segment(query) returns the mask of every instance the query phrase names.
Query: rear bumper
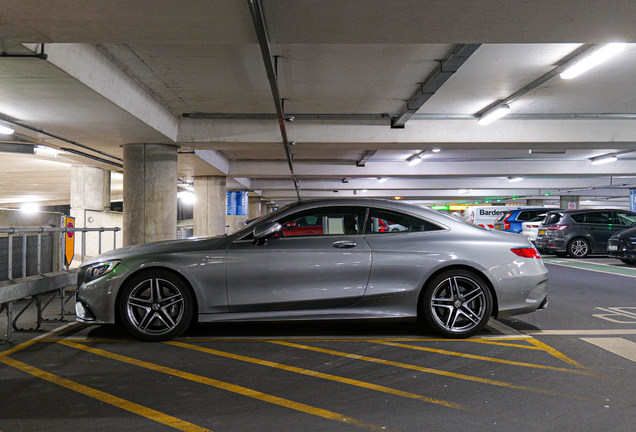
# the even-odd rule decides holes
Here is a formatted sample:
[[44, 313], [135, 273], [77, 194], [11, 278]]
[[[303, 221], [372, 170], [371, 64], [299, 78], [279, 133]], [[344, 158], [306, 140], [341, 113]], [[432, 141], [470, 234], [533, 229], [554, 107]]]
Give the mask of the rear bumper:
[[535, 241], [537, 248], [544, 251], [553, 252], [566, 252], [567, 250], [566, 248], [567, 244], [564, 238], [557, 238], [542, 236], [538, 236]]

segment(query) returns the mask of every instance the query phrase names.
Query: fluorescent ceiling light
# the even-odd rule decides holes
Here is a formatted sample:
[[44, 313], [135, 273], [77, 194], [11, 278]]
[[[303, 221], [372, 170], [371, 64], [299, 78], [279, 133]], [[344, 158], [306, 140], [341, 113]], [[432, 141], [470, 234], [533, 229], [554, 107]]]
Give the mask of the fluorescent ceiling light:
[[410, 156], [407, 160], [409, 166], [413, 166], [421, 162], [422, 160], [422, 156], [419, 154], [418, 154]]
[[459, 192], [461, 194], [466, 194], [470, 191], [467, 189], [460, 189]]
[[441, 149], [439, 148], [435, 148], [431, 150], [433, 151], [431, 152], [437, 153], [441, 151]]
[[25, 203], [20, 208], [22, 212], [27, 213], [34, 213], [39, 211], [39, 205], [34, 203]]
[[184, 204], [191, 204], [195, 202], [195, 197], [193, 193], [191, 192], [179, 192], [177, 195], [178, 198], [181, 199]]
[[379, 179], [378, 177], [378, 182], [381, 183], [383, 183], [387, 181], [388, 180], [387, 177], [380, 177]]
[[510, 106], [507, 104], [502, 104], [486, 112], [479, 118], [478, 123], [480, 125], [485, 125], [489, 124], [498, 119], [504, 116], [510, 112]]
[[562, 73], [560, 75], [562, 79], [572, 79], [614, 56], [615, 55], [624, 50], [626, 43], [610, 43], [599, 49], [577, 62]]
[[34, 152], [37, 155], [48, 156], [57, 157], [61, 152], [62, 151], [46, 146], [39, 145], [35, 147]]
[[362, 189], [361, 192], [363, 193], [365, 193], [369, 190], [365, 189]]
[[608, 163], [617, 161], [617, 156], [615, 155], [607, 155], [605, 156], [597, 157], [591, 159], [591, 164], [596, 165]]
[[8, 126], [1, 124], [0, 125], [0, 134], [6, 135], [10, 135], [14, 133], [14, 129], [9, 126]]
[[523, 180], [523, 177], [508, 177], [508, 181], [511, 183], [518, 182]]

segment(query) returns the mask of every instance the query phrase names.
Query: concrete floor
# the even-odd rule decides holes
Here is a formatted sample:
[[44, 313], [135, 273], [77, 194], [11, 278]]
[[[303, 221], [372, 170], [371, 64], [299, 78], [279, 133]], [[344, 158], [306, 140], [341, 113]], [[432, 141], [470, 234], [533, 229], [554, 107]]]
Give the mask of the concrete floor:
[[[60, 327], [57, 333], [40, 334], [38, 342], [29, 341], [35, 333], [18, 333], [14, 345], [0, 345], [0, 431], [114, 430], [311, 431], [335, 430], [412, 431], [500, 430], [531, 431], [633, 431], [636, 421], [634, 385], [636, 380], [636, 269], [628, 269], [634, 276], [614, 274], [614, 260], [606, 258], [582, 260], [588, 271], [547, 257], [550, 274], [550, 308], [536, 313], [493, 322], [478, 337], [470, 340], [443, 340], [411, 323], [315, 323], [199, 325], [173, 343], [152, 344], [135, 341], [116, 328], [80, 325], [46, 324], [47, 328]], [[597, 265], [608, 267], [608, 272], [598, 272]]]

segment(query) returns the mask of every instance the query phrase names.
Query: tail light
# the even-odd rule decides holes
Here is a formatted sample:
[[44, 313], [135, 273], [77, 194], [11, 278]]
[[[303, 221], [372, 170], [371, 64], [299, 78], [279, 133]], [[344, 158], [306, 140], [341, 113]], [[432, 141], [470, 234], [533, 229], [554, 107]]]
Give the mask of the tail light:
[[533, 248], [512, 248], [511, 251], [516, 255], [525, 258], [533, 258], [540, 259], [541, 257], [537, 249]]
[[562, 231], [568, 228], [570, 226], [568, 225], [553, 225], [549, 227], [548, 226], [547, 230], [554, 231]]
[[527, 225], [528, 228], [539, 228], [539, 225]]
[[504, 230], [509, 230], [511, 227], [510, 223], [507, 222], [508, 218], [513, 214], [511, 213], [505, 217], [504, 221]]

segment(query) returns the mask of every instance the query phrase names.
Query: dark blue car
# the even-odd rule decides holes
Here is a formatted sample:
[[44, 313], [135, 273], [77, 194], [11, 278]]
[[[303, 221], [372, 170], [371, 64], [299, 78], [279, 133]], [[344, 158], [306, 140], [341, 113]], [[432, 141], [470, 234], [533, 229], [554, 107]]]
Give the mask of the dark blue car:
[[522, 223], [535, 218], [550, 211], [558, 210], [559, 209], [537, 208], [532, 208], [522, 207], [517, 209], [504, 212], [499, 218], [497, 218], [494, 224], [494, 229], [497, 230], [521, 234], [522, 230]]

